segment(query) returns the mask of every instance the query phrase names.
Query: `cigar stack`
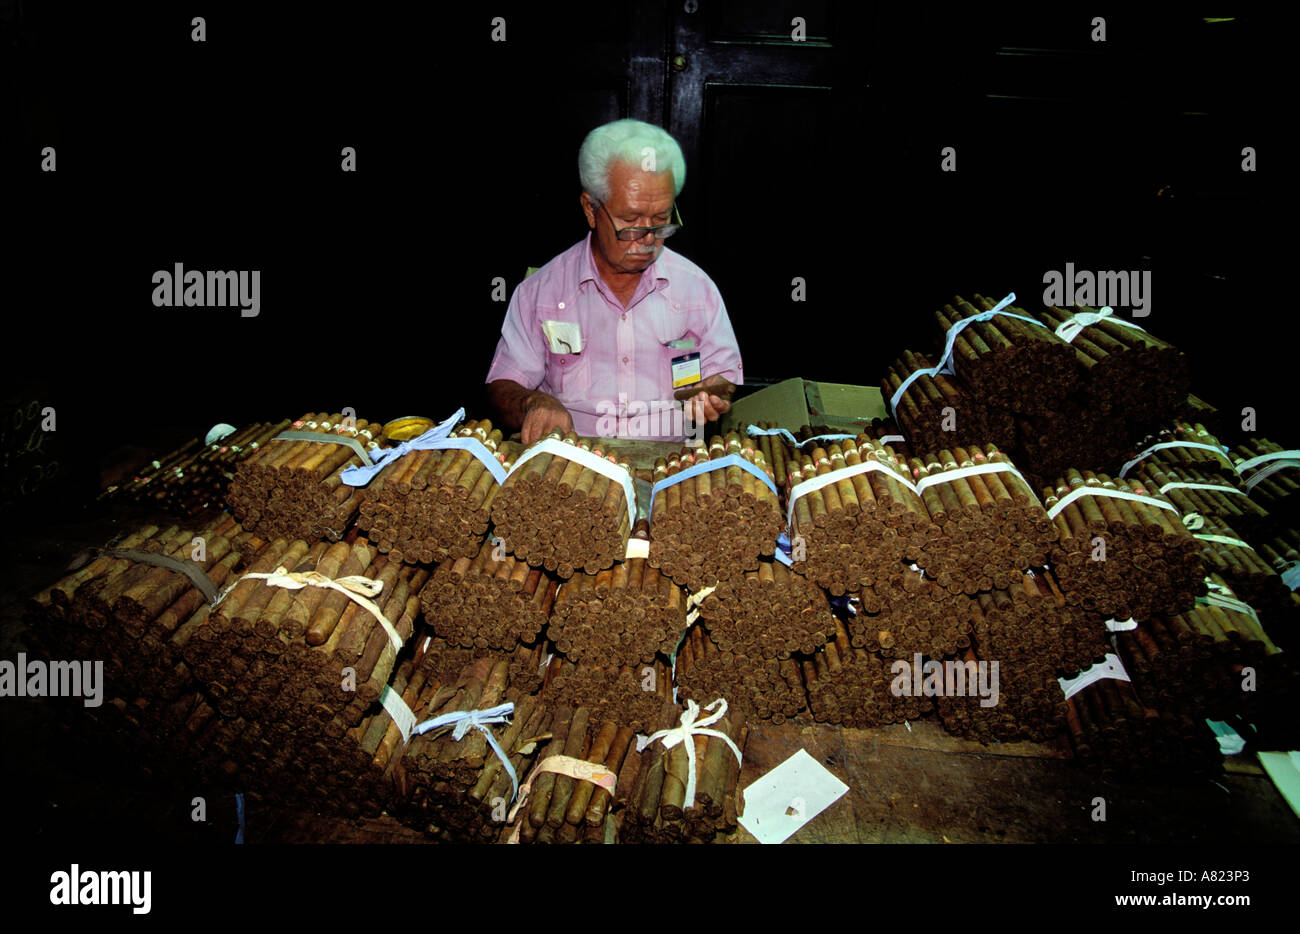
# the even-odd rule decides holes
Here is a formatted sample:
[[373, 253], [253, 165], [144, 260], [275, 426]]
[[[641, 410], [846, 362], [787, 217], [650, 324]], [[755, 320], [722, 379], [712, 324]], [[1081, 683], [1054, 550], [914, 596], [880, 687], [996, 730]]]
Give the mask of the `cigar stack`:
[[1277, 529], [1269, 534], [1256, 534], [1251, 541], [1259, 556], [1268, 562], [1279, 575], [1290, 572], [1300, 564], [1300, 532], [1293, 528]]
[[[458, 741], [453, 737], [454, 725], [446, 725], [412, 737], [405, 747], [390, 755], [389, 771], [397, 794], [392, 810], [398, 820], [421, 829], [443, 842], [492, 842], [503, 825], [514, 789], [508, 772], [480, 729], [471, 726]], [[419, 722], [456, 712], [486, 710], [509, 701], [516, 706], [506, 723], [484, 724], [510, 759], [520, 783], [538, 749], [540, 735], [553, 726], [549, 709], [532, 696], [523, 695], [510, 686], [508, 659], [478, 658], [449, 682], [426, 679], [410, 707]]]
[[[1293, 497], [1294, 492], [1300, 491], [1300, 466], [1288, 466], [1271, 473], [1253, 485], [1250, 491], [1251, 498], [1279, 520], [1292, 522], [1300, 516], [1300, 497]], [[1287, 449], [1276, 443], [1263, 438], [1257, 438], [1239, 444], [1231, 453], [1232, 461], [1238, 465], [1259, 456], [1283, 452]], [[1265, 461], [1250, 469], [1242, 476], [1242, 481], [1248, 481], [1262, 470], [1270, 469], [1273, 462]]]
[[[1054, 521], [1061, 537], [1053, 549], [1053, 568], [1067, 602], [1091, 612], [1142, 619], [1156, 613], [1187, 608], [1201, 589], [1204, 574], [1200, 544], [1184, 526], [1178, 514], [1143, 502], [1098, 495], [1080, 497], [1057, 514]], [[1088, 471], [1071, 471], [1042, 492], [1048, 509], [1074, 489], [1084, 486], [1116, 489], [1168, 501], [1136, 480], [1111, 478]]]
[[1102, 470], [1123, 462], [1132, 440], [1132, 432], [1122, 417], [1094, 406], [1086, 400], [1071, 399], [1064, 400], [1055, 412], [1045, 415], [1016, 415], [1016, 462], [1037, 489], [1069, 469], [1086, 467]]
[[[1086, 377], [1086, 386], [1090, 407], [1137, 424], [1157, 422], [1171, 414], [1187, 396], [1190, 388], [1190, 366], [1187, 358], [1172, 345], [1145, 332], [1104, 319], [1083, 329], [1070, 344]], [[1079, 312], [1094, 313], [1096, 309], [1077, 305], [1067, 309], [1051, 306], [1038, 311], [1036, 317], [1053, 330]]]
[[[374, 707], [396, 666], [398, 654], [387, 633], [370, 613], [336, 590], [307, 586], [294, 590], [246, 578], [239, 581], [198, 628], [183, 652], [186, 660], [213, 698], [222, 717], [241, 720], [261, 742], [247, 752], [248, 787], [282, 801], [311, 796], [332, 807], [333, 793], [351, 788], [358, 776], [353, 765], [358, 727], [378, 710]], [[403, 639], [410, 639], [419, 607], [418, 593], [428, 574], [377, 554], [364, 538], [347, 543], [272, 542], [248, 569], [259, 574], [281, 567], [300, 572], [314, 570], [332, 580], [358, 574], [384, 583], [382, 591], [373, 600]]]
[[933, 700], [918, 693], [914, 695], [896, 694], [891, 690], [895, 677], [891, 660], [883, 659], [877, 654], [851, 644], [850, 629], [835, 617], [835, 637], [809, 659], [800, 662], [806, 686], [809, 707], [816, 721], [856, 728], [869, 728], [895, 722], [918, 719], [933, 709]]
[[[999, 407], [1026, 414], [1047, 415], [1057, 410], [1067, 398], [1078, 395], [1081, 383], [1073, 349], [1049, 330], [1005, 315], [998, 315], [987, 321], [973, 323], [965, 327], [955, 339], [953, 357], [955, 371], [965, 389], [979, 407]], [[958, 321], [992, 309], [997, 303], [976, 293], [974, 305], [957, 296], [933, 316], [944, 340], [951, 327]], [[1005, 310], [1013, 315], [1028, 316], [1023, 309], [1008, 305]]]
[[[605, 843], [611, 840], [615, 829], [611, 811], [613, 799], [608, 791], [589, 781], [551, 772], [538, 772], [533, 774], [530, 794], [513, 823], [500, 832], [503, 843], [517, 836], [520, 843]], [[537, 759], [539, 764], [554, 756], [565, 756], [599, 765], [618, 776], [630, 754], [635, 755], [636, 730], [611, 720], [595, 720], [586, 708], [572, 709], [564, 707], [557, 709], [551, 725], [549, 743]]]
[[1222, 759], [1217, 741], [1203, 719], [1177, 711], [1154, 709], [1143, 702], [1129, 682], [1103, 678], [1084, 688], [1067, 700], [1066, 720], [1070, 739], [1076, 756], [1085, 766], [1102, 772], [1138, 776], [1156, 774], [1172, 778], [1207, 777], [1218, 774], [1222, 769]]
[[[1222, 576], [1243, 601], [1251, 605], [1269, 621], [1290, 620], [1293, 615], [1290, 589], [1269, 562], [1247, 543], [1235, 527], [1214, 518], [1206, 518], [1203, 525], [1192, 534], [1201, 547], [1201, 555], [1208, 570]], [[1241, 544], [1210, 540], [1201, 536], [1212, 536]]]
[[560, 587], [548, 632], [558, 651], [573, 661], [586, 661], [605, 668], [653, 662], [656, 653], [671, 654], [686, 626], [686, 599], [680, 587], [644, 558], [631, 558], [594, 575], [579, 572]]
[[151, 462], [127, 482], [106, 488], [97, 498], [132, 501], [175, 515], [192, 517], [207, 509], [220, 507], [238, 464], [254, 454], [275, 435], [289, 427], [286, 419], [278, 424], [254, 423], [216, 442], [205, 445], [201, 439], [195, 438], [176, 450]]
[[[749, 472], [735, 465], [702, 473], [683, 482], [665, 488], [656, 495], [650, 520], [651, 538], [649, 556], [651, 564], [692, 592], [744, 571], [756, 570], [761, 556], [771, 557], [784, 523], [776, 492]], [[737, 454], [772, 478], [768, 463], [753, 439], [733, 433], [711, 438], [708, 448], [684, 449], [674, 463], [661, 457], [655, 461], [654, 481], [658, 483], [691, 466]]]
[[546, 624], [556, 597], [558, 582], [554, 576], [504, 552], [488, 538], [472, 557], [462, 557], [438, 567], [420, 595], [425, 617], [438, 635], [452, 644], [468, 648], [513, 650], [519, 643], [535, 643]]
[[[139, 696], [170, 701], [196, 689], [195, 679], [180, 655], [207, 607], [204, 595], [185, 574], [128, 557], [117, 557], [105, 552], [34, 597], [30, 608], [36, 624], [32, 634], [52, 657], [103, 659], [107, 690], [133, 700]], [[234, 571], [243, 569], [267, 543], [239, 529], [232, 519], [224, 516], [205, 527], [191, 530], [146, 526], [124, 537], [113, 550], [136, 550], [191, 561], [219, 588]], [[194, 539], [202, 539], [201, 552]]]
[[1129, 456], [1133, 457], [1158, 443], [1189, 442], [1212, 445], [1216, 450], [1181, 446], [1160, 449], [1150, 453], [1134, 467], [1153, 464], [1165, 471], [1191, 470], [1203, 475], [1218, 475], [1236, 479], [1236, 473], [1231, 464], [1228, 454], [1220, 453], [1223, 447], [1216, 436], [1207, 430], [1203, 424], [1176, 420], [1134, 445]]
[[983, 707], [984, 698], [968, 687], [964, 696], [942, 696], [935, 702], [946, 729], [955, 734], [983, 742], [1023, 740], [1043, 741], [1064, 727], [1065, 703], [1056, 678], [1070, 676], [1103, 660], [1109, 650], [1101, 620], [1070, 608], [1049, 572], [1028, 572], [1006, 587], [977, 595], [972, 632], [973, 647], [957, 657], [966, 667], [966, 683], [970, 685], [981, 661], [998, 664], [998, 703]]
[[[506, 540], [506, 549], [535, 567], [541, 566], [567, 580], [579, 567], [592, 574], [605, 569], [624, 557], [631, 526], [623, 484], [567, 458], [544, 452], [532, 458], [506, 479], [491, 508], [496, 535]], [[601, 439], [581, 438], [571, 432], [563, 435], [557, 430], [546, 436], [605, 457]], [[630, 472], [630, 464], [624, 457], [616, 462]]]
[[533, 694], [540, 688], [545, 669], [551, 655], [545, 642], [540, 640], [533, 645], [518, 644], [509, 652], [497, 652], [451, 645], [441, 637], [426, 635], [419, 663], [427, 680], [448, 683], [478, 659], [491, 658], [494, 662], [505, 657], [509, 663], [509, 682], [513, 688], [524, 694]]
[[[686, 807], [685, 792], [691, 769], [685, 741], [667, 751], [658, 739], [638, 753], [633, 748], [628, 754], [618, 778], [615, 807], [621, 816], [620, 841], [628, 843], [663, 844], [724, 842], [737, 829], [740, 806], [738, 783], [740, 765], [729, 745], [714, 736], [694, 735], [696, 787], [693, 806]], [[743, 753], [748, 732], [744, 712], [730, 705], [725, 716], [708, 728], [726, 734]], [[653, 731], [675, 727], [680, 724], [680, 710], [666, 703], [651, 727]], [[699, 720], [710, 714], [702, 706]]]
[[[820, 475], [872, 459], [891, 469], [863, 472], [799, 496], [794, 503], [793, 526], [789, 534], [795, 547], [793, 569], [837, 596], [857, 591], [905, 559], [918, 560], [927, 544], [939, 531], [919, 497], [905, 485], [905, 471], [889, 446], [882, 446], [869, 436], [859, 435], [856, 441], [835, 442], [804, 455], [790, 478], [791, 487]], [[801, 545], [806, 557], [797, 561]]]
[[[941, 374], [933, 376], [920, 376], [910, 384], [898, 401], [896, 410], [900, 425], [913, 450], [923, 451], [936, 450], [953, 445], [978, 445], [991, 442], [1004, 447], [1012, 445], [1016, 437], [1012, 413], [1005, 408], [984, 404], [968, 393], [954, 377]], [[912, 372], [934, 369], [934, 363], [922, 354], [904, 351], [902, 356], [891, 364], [882, 383], [882, 395], [888, 401]], [[881, 437], [873, 431], [873, 437]]]
[[779, 724], [805, 708], [806, 698], [797, 660], [790, 657], [780, 659], [754, 654], [721, 650], [703, 626], [695, 625], [686, 635], [676, 657], [676, 675], [680, 700], [694, 699], [702, 705], [722, 695], [734, 709], [743, 709], [755, 718]]
[[[352, 525], [365, 498], [364, 491], [342, 484], [341, 472], [362, 462], [350, 445], [309, 441], [269, 440], [239, 465], [225, 499], [245, 528], [269, 540], [277, 538], [338, 541]], [[306, 415], [290, 424], [289, 429], [352, 438], [372, 452], [382, 447], [372, 436], [379, 435], [381, 425], [328, 413]]]
[[756, 571], [746, 572], [743, 577], [724, 580], [701, 602], [699, 612], [710, 637], [721, 650], [741, 655], [783, 659], [796, 652], [811, 653], [832, 638], [832, 620], [825, 592], [811, 582], [791, 572], [779, 561], [762, 561]]
[[1259, 674], [1256, 680], [1262, 684], [1286, 677], [1279, 664], [1278, 649], [1253, 618], [1232, 608], [1200, 603], [1185, 612], [1153, 617], [1141, 623], [1138, 628], [1117, 634], [1118, 648], [1126, 669], [1137, 681], [1144, 696], [1163, 709], [1176, 709], [1191, 715], [1224, 720], [1237, 713], [1247, 713], [1258, 692], [1243, 690], [1243, 667], [1250, 666]]
[[[1193, 513], [1227, 522], [1242, 531], [1250, 532], [1263, 526], [1269, 517], [1268, 512], [1246, 495], [1234, 475], [1208, 471], [1199, 466], [1189, 466], [1181, 468], [1164, 468], [1148, 459], [1139, 466], [1135, 476], [1148, 488], [1160, 491], [1186, 516]], [[1181, 483], [1202, 484], [1229, 488], [1237, 492], [1230, 492], [1226, 489], [1210, 489], [1176, 486]]]
[[968, 647], [973, 615], [973, 599], [960, 591], [954, 594], [926, 575], [920, 568], [899, 563], [862, 590], [860, 596], [861, 612], [850, 621], [851, 645], [887, 657], [911, 658], [915, 652], [938, 657], [952, 654]]
[[[498, 491], [498, 483], [482, 462], [469, 451], [453, 449], [413, 450], [388, 466], [366, 487], [366, 499], [361, 505], [357, 524], [382, 551], [409, 563], [432, 563], [474, 556], [489, 526], [491, 508]], [[501, 440], [501, 433], [485, 420], [468, 422], [452, 436], [475, 439], [484, 445], [508, 471], [520, 447]]]
[[551, 660], [546, 670], [540, 695], [547, 703], [557, 707], [587, 708], [591, 716], [598, 720], [612, 720], [639, 730], [647, 729], [654, 721], [665, 699], [671, 700], [673, 689], [672, 669], [664, 660], [657, 658], [653, 663], [618, 666], [601, 666], [588, 662], [575, 662], [556, 655]]
[[[1007, 587], [1015, 575], [1030, 567], [1043, 565], [1058, 533], [1030, 487], [1013, 471], [960, 476], [924, 487], [920, 496], [931, 521], [941, 529], [941, 535], [930, 537], [917, 561], [949, 591], [971, 595], [979, 591]], [[910, 460], [912, 477], [919, 482], [928, 477], [943, 478], [957, 469], [1011, 461], [993, 445], [966, 449], [958, 447]]]

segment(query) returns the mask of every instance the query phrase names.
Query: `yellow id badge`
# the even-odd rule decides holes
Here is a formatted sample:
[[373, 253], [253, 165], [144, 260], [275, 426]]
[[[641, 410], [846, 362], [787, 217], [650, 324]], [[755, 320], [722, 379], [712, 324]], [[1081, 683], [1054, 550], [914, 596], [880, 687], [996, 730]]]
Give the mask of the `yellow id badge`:
[[672, 358], [671, 367], [673, 389], [677, 389], [700, 381], [701, 377], [700, 352], [693, 352], [678, 357]]

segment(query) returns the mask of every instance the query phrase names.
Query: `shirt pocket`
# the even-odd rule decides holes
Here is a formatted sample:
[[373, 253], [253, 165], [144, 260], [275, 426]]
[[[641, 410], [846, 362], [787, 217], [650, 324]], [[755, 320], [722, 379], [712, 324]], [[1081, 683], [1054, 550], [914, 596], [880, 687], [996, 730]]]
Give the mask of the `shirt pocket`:
[[547, 352], [547, 381], [551, 388], [553, 394], [562, 399], [572, 401], [585, 398], [591, 389], [592, 379], [592, 355], [589, 349], [584, 348], [584, 352], [577, 354], [560, 354]]

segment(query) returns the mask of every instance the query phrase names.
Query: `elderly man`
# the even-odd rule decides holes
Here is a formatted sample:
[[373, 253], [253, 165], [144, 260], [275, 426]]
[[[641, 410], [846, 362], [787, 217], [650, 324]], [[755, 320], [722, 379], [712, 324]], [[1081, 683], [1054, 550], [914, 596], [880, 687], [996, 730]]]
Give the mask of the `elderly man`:
[[675, 202], [684, 184], [685, 164], [679, 145], [662, 129], [636, 120], [619, 120], [589, 132], [579, 151], [580, 201], [592, 233], [523, 281], [513, 294], [487, 380], [489, 400], [503, 425], [520, 428], [523, 442], [530, 443], [556, 428], [597, 436], [626, 436], [681, 441], [685, 434], [728, 411], [735, 386], [742, 383], [741, 357], [724, 304], [715, 284], [693, 262], [666, 248], [663, 242], [682, 226]]

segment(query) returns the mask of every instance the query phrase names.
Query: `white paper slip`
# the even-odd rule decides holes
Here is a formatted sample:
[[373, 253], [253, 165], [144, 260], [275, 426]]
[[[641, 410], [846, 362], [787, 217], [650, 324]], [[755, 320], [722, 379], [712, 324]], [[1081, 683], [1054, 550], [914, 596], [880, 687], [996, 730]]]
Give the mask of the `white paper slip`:
[[1300, 752], [1291, 751], [1287, 752], [1262, 752], [1258, 753], [1260, 762], [1272, 781], [1296, 814], [1300, 818]]
[[400, 731], [404, 742], [409, 742], [412, 731], [416, 724], [416, 718], [400, 694], [392, 690], [390, 686], [385, 687], [380, 699], [382, 706], [390, 715]]
[[559, 354], [576, 354], [581, 352], [583, 348], [580, 327], [576, 322], [570, 322], [551, 320], [542, 321], [542, 329], [548, 341], [551, 352]]
[[1227, 722], [1206, 719], [1206, 723], [1215, 735], [1219, 745], [1221, 754], [1226, 756], [1240, 754], [1245, 747], [1245, 740]]
[[744, 815], [739, 817], [740, 824], [762, 844], [780, 844], [846, 793], [849, 788], [805, 751], [801, 749], [784, 762], [754, 782], [744, 790]]

